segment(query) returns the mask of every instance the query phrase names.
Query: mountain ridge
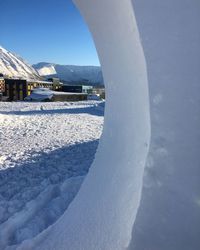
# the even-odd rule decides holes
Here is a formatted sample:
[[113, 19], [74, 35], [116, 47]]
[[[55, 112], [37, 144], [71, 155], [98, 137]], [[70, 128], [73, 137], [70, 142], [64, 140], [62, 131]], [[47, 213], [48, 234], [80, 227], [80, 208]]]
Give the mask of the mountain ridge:
[[9, 51], [4, 48], [5, 47], [0, 46], [0, 73], [8, 77], [17, 78], [37, 79], [41, 79], [41, 77], [35, 69], [29, 64], [20, 56], [15, 53]]
[[4, 75], [5, 77], [14, 78], [36, 79], [39, 80], [46, 78], [54, 77], [58, 77], [64, 84], [70, 84], [77, 85], [81, 84], [95, 86], [104, 86], [102, 72], [100, 66], [93, 66], [65, 65], [60, 64], [45, 62], [40, 62], [36, 64], [31, 65], [28, 63], [20, 56], [15, 53], [8, 51], [4, 47], [0, 46], [0, 73]]
[[61, 79], [64, 83], [69, 83], [78, 84], [83, 83], [81, 84], [96, 85], [103, 85], [103, 78], [101, 68], [100, 66], [89, 66], [69, 65], [63, 65], [54, 63], [44, 62], [40, 62], [31, 66], [43, 77], [57, 77]]

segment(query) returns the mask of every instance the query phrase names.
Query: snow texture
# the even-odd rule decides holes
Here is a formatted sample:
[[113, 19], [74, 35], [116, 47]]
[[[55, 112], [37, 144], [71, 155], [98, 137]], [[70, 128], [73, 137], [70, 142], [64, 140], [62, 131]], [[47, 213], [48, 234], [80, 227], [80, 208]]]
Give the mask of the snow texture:
[[133, 0], [134, 6], [141, 37], [147, 62], [151, 107], [152, 135], [150, 150], [145, 172], [141, 205], [135, 222], [130, 250], [200, 250], [200, 143], [200, 51], [199, 47], [200, 43], [200, 1], [192, 0], [169, 0], [165, 1], [155, 0], [148, 1], [144, 0]]
[[85, 176], [92, 162], [98, 144], [98, 140], [101, 134], [103, 123], [103, 103], [99, 102], [90, 101], [86, 102], [66, 103], [23, 103], [19, 102], [7, 103], [0, 103], [0, 136], [1, 140], [0, 157], [0, 249], [15, 249], [15, 246], [25, 240], [32, 238], [44, 230], [58, 219], [64, 212], [78, 191]]
[[95, 1], [91, 0], [77, 1], [76, 3], [87, 22], [94, 38], [101, 63], [107, 92], [104, 129], [96, 155], [95, 159], [86, 178], [83, 183], [79, 192], [65, 213], [56, 223], [33, 240], [22, 243], [17, 249], [68, 249], [72, 250], [85, 249], [107, 249], [112, 250], [123, 249], [127, 247], [131, 238], [131, 233], [140, 200], [144, 167], [149, 146], [150, 132], [149, 105], [148, 96], [146, 66], [132, 7], [131, 1], [127, 0], [123, 1], [109, 0]]

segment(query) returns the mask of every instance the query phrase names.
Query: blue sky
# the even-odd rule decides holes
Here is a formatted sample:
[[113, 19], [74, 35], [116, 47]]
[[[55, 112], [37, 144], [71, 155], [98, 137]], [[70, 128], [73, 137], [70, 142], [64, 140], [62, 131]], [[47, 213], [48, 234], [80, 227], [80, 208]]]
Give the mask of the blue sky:
[[0, 8], [1, 12], [0, 17], [0, 45], [9, 50], [21, 56], [31, 64], [39, 62], [52, 62], [61, 64], [84, 65], [99, 65], [99, 62], [95, 47], [90, 33], [84, 21], [78, 11], [73, 4], [71, 0], [0, 0]]

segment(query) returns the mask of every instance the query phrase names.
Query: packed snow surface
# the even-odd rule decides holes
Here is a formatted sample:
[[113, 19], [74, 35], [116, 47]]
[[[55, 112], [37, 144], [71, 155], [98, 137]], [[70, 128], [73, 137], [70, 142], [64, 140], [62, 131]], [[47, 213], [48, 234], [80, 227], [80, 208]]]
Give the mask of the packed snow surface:
[[35, 236], [57, 220], [67, 208], [79, 189], [82, 182], [92, 162], [98, 144], [98, 140], [101, 134], [103, 122], [103, 103], [94, 101], [86, 101], [88, 102], [69, 103], [65, 102], [51, 103], [26, 103], [22, 102], [4, 103], [0, 103], [0, 138], [1, 142], [0, 155], [0, 249], [13, 245], [18, 244], [24, 240]]

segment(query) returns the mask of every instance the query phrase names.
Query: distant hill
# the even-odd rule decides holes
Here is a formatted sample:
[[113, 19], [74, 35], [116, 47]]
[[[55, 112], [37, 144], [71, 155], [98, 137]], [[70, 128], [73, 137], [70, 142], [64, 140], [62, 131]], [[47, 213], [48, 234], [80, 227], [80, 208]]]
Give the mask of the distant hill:
[[101, 68], [97, 66], [83, 66], [65, 65], [53, 64], [55, 63], [40, 62], [40, 63], [33, 65], [33, 68], [41, 75], [39, 76], [52, 77], [57, 77], [61, 79], [64, 83], [82, 84], [91, 85], [103, 85], [103, 78], [101, 70]]
[[11, 77], [34, 79], [39, 79], [51, 77], [57, 77], [61, 79], [64, 83], [77, 84], [93, 85], [94, 86], [99, 85], [103, 85], [103, 78], [101, 68], [97, 66], [82, 66], [66, 65], [62, 65], [51, 63], [43, 62], [36, 64], [32, 66], [30, 65], [23, 59], [19, 56], [11, 52], [0, 46], [0, 73], [6, 76]]
[[36, 70], [23, 59], [15, 54], [6, 50], [6, 49], [1, 46], [0, 47], [0, 73], [1, 73], [6, 76], [13, 77], [22, 78], [37, 79], [41, 79], [41, 78]]

